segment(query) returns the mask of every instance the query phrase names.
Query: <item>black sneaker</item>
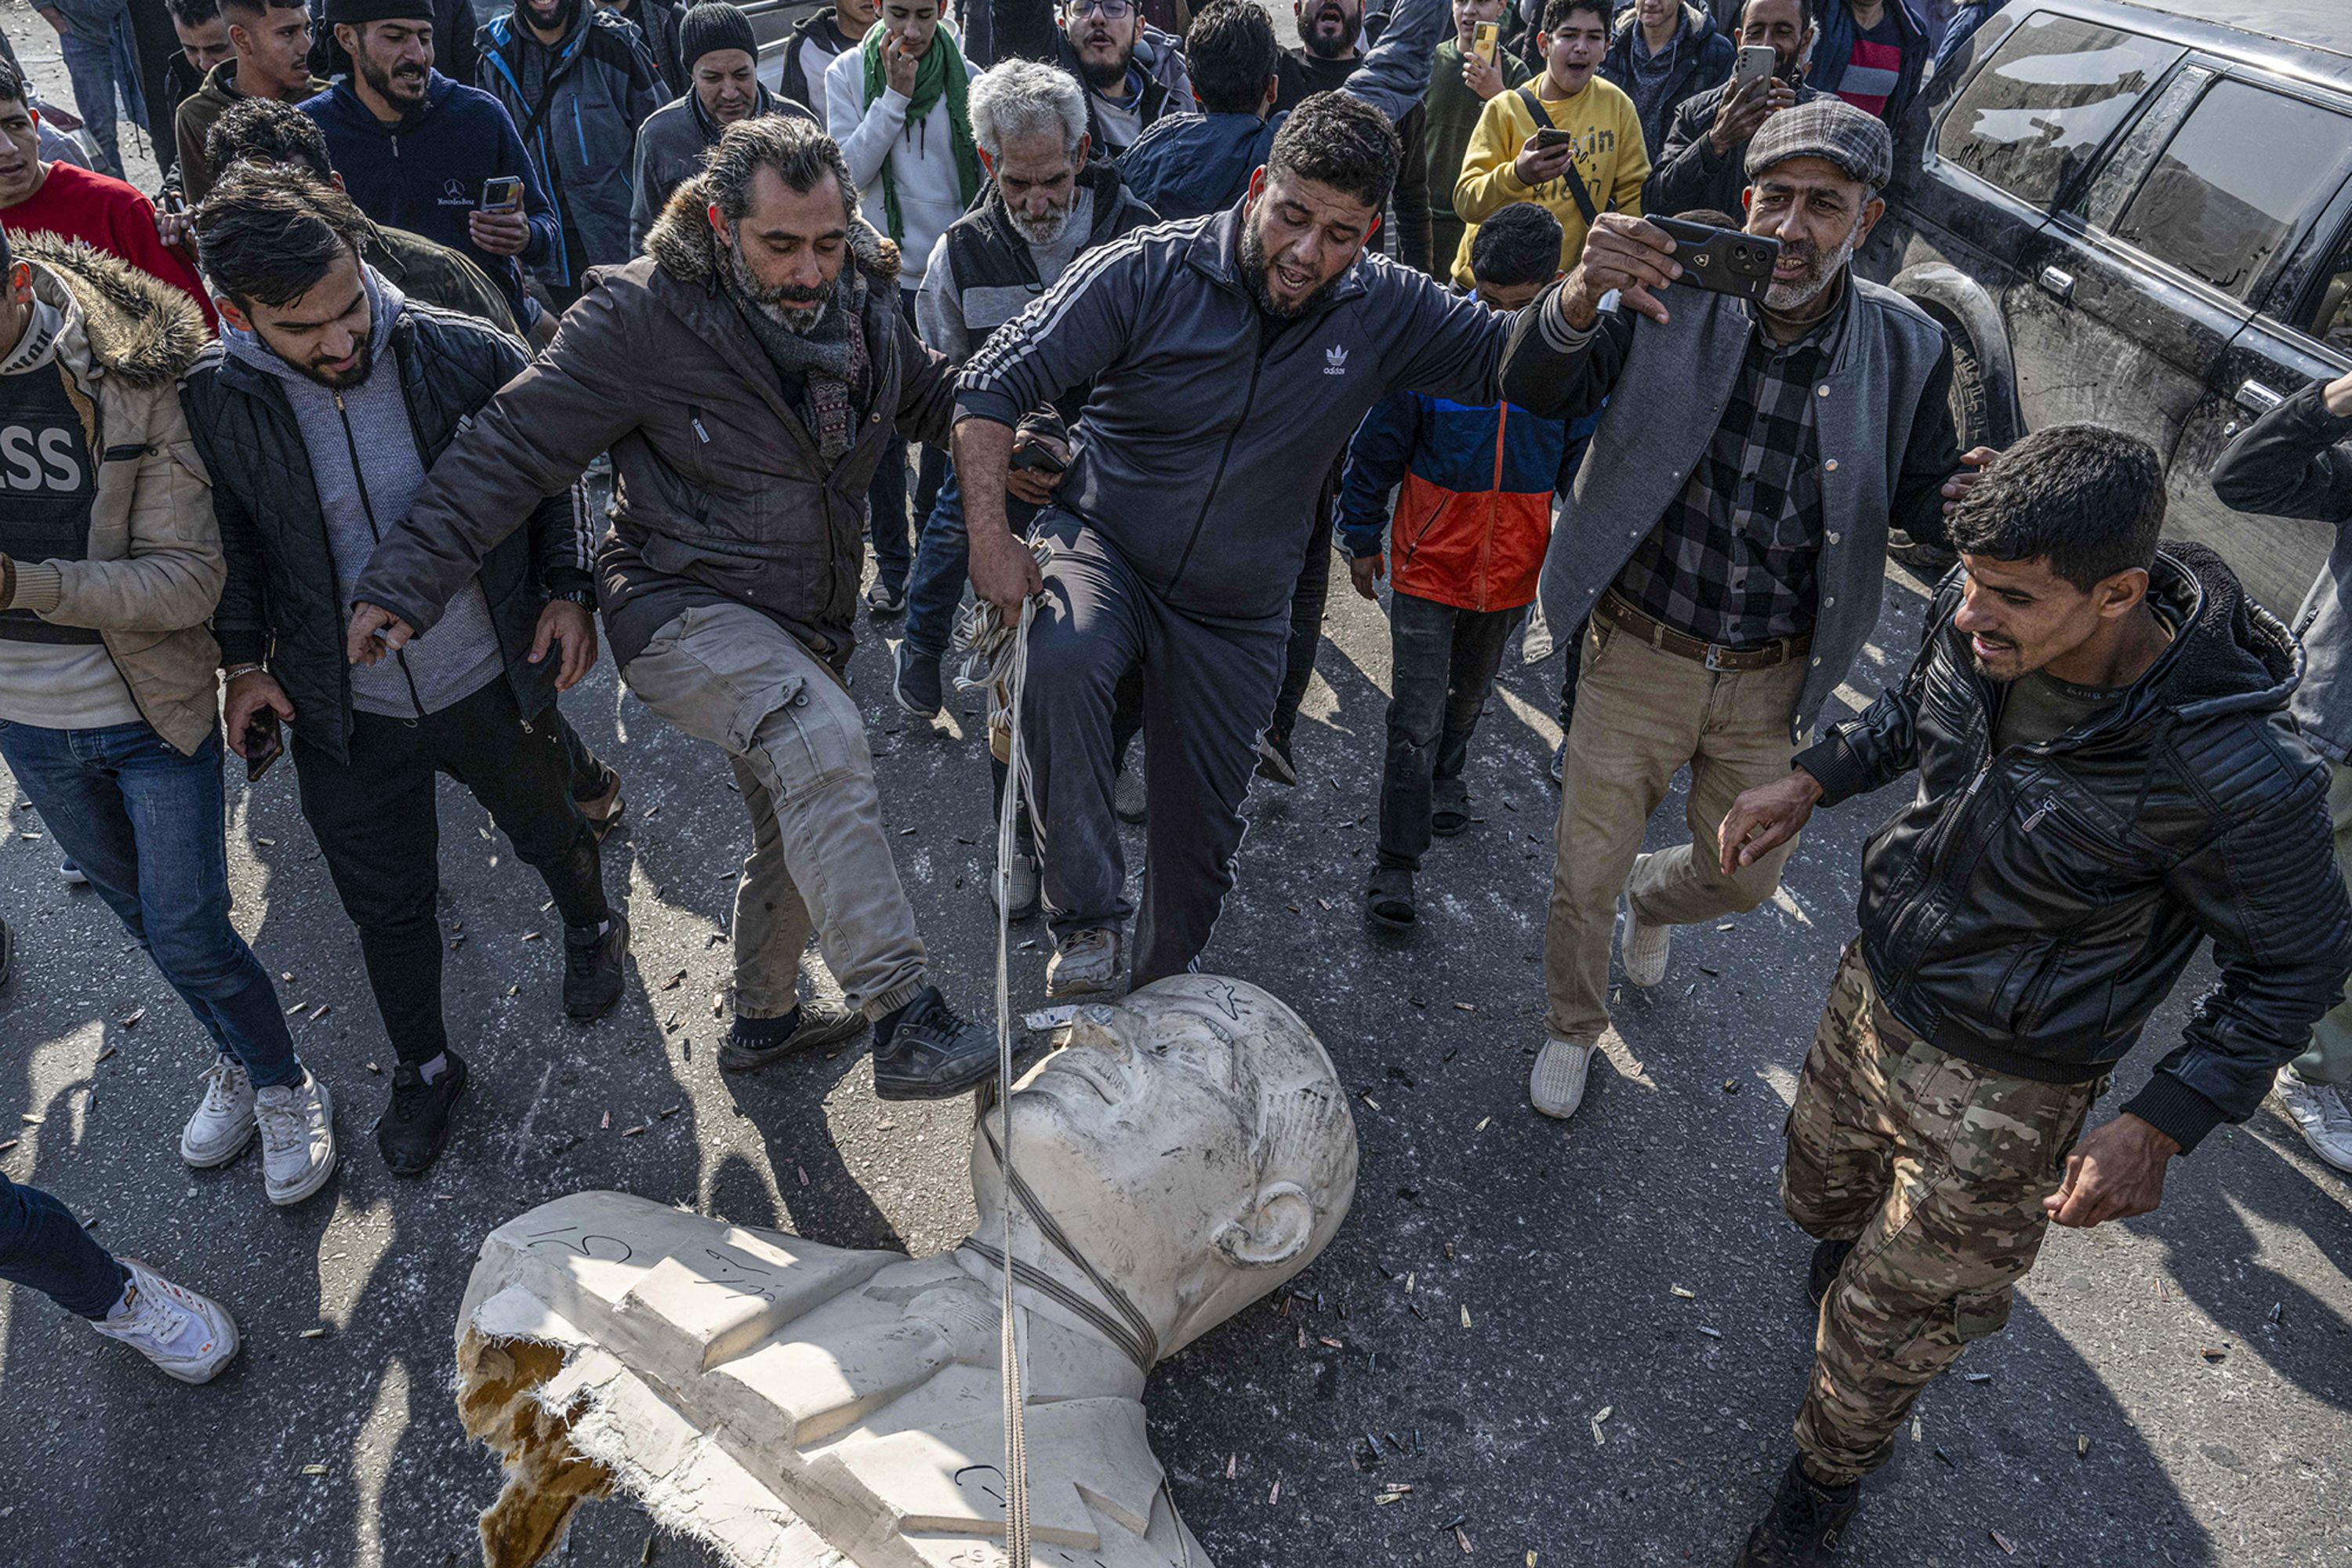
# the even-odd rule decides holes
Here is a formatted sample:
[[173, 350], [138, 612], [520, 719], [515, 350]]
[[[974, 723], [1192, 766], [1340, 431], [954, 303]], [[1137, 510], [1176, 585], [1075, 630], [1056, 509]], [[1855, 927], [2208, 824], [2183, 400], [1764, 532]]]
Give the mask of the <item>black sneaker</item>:
[[1379, 936], [1400, 937], [1410, 935], [1418, 926], [1413, 888], [1414, 872], [1400, 868], [1381, 867], [1372, 870], [1364, 898], [1364, 914], [1369, 931]]
[[938, 716], [943, 706], [941, 660], [937, 657], [914, 648], [909, 640], [902, 640], [894, 651], [893, 695], [900, 708], [914, 717], [928, 720]]
[[1434, 787], [1431, 821], [1432, 832], [1438, 837], [1456, 837], [1466, 831], [1472, 821], [1468, 791], [1459, 779], [1436, 783]]
[[1838, 1488], [1823, 1487], [1805, 1474], [1800, 1458], [1792, 1458], [1782, 1479], [1769, 1512], [1752, 1528], [1734, 1568], [1826, 1568], [1859, 1504], [1859, 1481]]
[[1268, 730], [1261, 737], [1256, 749], [1257, 760], [1255, 773], [1287, 787], [1296, 787], [1298, 778], [1289, 738]]
[[906, 602], [905, 586], [901, 584], [894, 586], [878, 577], [868, 587], [864, 596], [869, 614], [877, 618], [903, 613]]
[[393, 1173], [404, 1177], [419, 1175], [437, 1159], [446, 1138], [450, 1112], [467, 1085], [470, 1074], [463, 1058], [445, 1047], [447, 1067], [436, 1082], [426, 1084], [416, 1066], [404, 1061], [395, 1065], [391, 1100], [379, 1120], [376, 1131], [380, 1154]]
[[902, 1013], [887, 1044], [877, 1042], [873, 1061], [876, 1093], [882, 1100], [928, 1100], [950, 1098], [968, 1091], [996, 1076], [1000, 1058], [995, 1041], [980, 1026], [956, 1015], [935, 986], [926, 986]]
[[611, 1010], [624, 993], [629, 928], [626, 919], [617, 910], [611, 912], [607, 927], [601, 934], [590, 928], [565, 928], [565, 966], [563, 994], [566, 1015], [574, 1021], [588, 1022], [601, 1017]]
[[1850, 1240], [1826, 1240], [1818, 1243], [1812, 1254], [1809, 1271], [1808, 1294], [1818, 1310], [1855, 1244]]
[[864, 1015], [826, 1003], [812, 1001], [800, 1004], [798, 1024], [788, 1036], [762, 1044], [740, 1038], [740, 1021], [719, 1046], [718, 1059], [721, 1069], [733, 1072], [754, 1071], [809, 1050], [851, 1040], [863, 1032], [868, 1023]]

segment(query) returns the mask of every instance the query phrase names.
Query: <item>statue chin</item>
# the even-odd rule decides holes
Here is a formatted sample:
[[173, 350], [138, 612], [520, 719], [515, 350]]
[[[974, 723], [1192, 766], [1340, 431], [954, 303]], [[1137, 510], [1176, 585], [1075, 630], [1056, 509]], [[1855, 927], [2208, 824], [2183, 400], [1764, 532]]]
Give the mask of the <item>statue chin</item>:
[[[931, 1259], [835, 1248], [605, 1192], [579, 1193], [525, 1213], [488, 1237], [470, 1279], [457, 1330], [458, 1404], [467, 1429], [505, 1459], [508, 1481], [481, 1522], [488, 1568], [526, 1568], [557, 1547], [581, 1499], [621, 1493], [742, 1568], [988, 1568], [1004, 1563], [998, 1340], [1001, 1167], [993, 1111], [974, 1138], [973, 1173], [982, 1226], [963, 1246]], [[1025, 1203], [1012, 1251], [1028, 1349], [1025, 1417], [1034, 1539], [1116, 1568], [1165, 1568], [1209, 1562], [1182, 1523], [1146, 1437], [1140, 1395], [1150, 1365], [1266, 1294], [1313, 1261], [1344, 1217], [1356, 1183], [1357, 1144], [1344, 1094], [1323, 1047], [1290, 1009], [1246, 982], [1186, 974], [1080, 1014], [1068, 1045], [1036, 1067], [1012, 1096], [1013, 1168]]]

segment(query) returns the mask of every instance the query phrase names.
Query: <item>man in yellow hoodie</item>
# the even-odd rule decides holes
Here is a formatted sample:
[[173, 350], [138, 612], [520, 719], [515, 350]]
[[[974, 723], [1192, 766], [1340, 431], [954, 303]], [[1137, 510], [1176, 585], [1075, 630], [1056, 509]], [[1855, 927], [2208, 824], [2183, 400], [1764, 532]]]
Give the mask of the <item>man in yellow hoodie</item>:
[[1640, 215], [1640, 194], [1651, 166], [1636, 109], [1627, 93], [1595, 74], [1610, 46], [1609, 0], [1548, 0], [1536, 44], [1546, 68], [1532, 83], [1488, 99], [1470, 141], [1454, 194], [1454, 209], [1467, 226], [1451, 267], [1457, 285], [1471, 288], [1470, 250], [1478, 222], [1513, 202], [1534, 201], [1553, 213], [1563, 228], [1562, 269], [1580, 257], [1591, 219], [1601, 210]]

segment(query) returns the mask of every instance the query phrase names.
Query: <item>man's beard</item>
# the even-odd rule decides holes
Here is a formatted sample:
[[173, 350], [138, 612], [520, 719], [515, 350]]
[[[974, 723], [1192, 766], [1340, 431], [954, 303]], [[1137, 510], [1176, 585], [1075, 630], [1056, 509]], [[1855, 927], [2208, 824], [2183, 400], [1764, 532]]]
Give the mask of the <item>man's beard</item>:
[[1276, 320], [1286, 321], [1298, 319], [1315, 306], [1337, 280], [1337, 277], [1323, 283], [1295, 304], [1284, 304], [1273, 295], [1269, 276], [1269, 260], [1254, 216], [1244, 223], [1238, 245], [1244, 280], [1260, 310]]
[[[373, 368], [372, 332], [355, 338], [353, 347], [356, 362], [352, 368], [338, 374], [331, 374], [319, 368], [317, 362], [298, 363], [284, 358], [282, 354], [278, 356], [307, 379], [334, 391], [344, 392], [355, 389], [367, 381]], [[278, 353], [272, 345], [271, 353]]]
[[[1307, 18], [1307, 25], [1302, 34], [1302, 44], [1309, 53], [1321, 58], [1333, 59], [1347, 58], [1354, 52], [1361, 32], [1361, 16], [1349, 16], [1339, 6], [1325, 5]], [[1337, 12], [1343, 30], [1337, 37], [1326, 37], [1320, 26], [1325, 16]]]
[[404, 65], [395, 71], [388, 71], [362, 54], [355, 61], [364, 81], [377, 95], [390, 103], [412, 105], [423, 100], [427, 78], [427, 68]]
[[1070, 221], [1075, 206], [1075, 195], [1071, 203], [1055, 209], [1045, 218], [1034, 217], [1006, 206], [1006, 216], [1017, 234], [1029, 245], [1036, 247], [1050, 246], [1061, 238]]
[[543, 18], [540, 10], [528, 0], [516, 0], [525, 21], [534, 27], [552, 32], [568, 33], [577, 16], [582, 0], [559, 0], [552, 16]]
[[720, 247], [732, 282], [737, 290], [772, 321], [797, 335], [808, 336], [821, 325], [832, 305], [835, 288], [829, 285], [808, 290], [793, 285], [762, 285], [752, 274], [737, 244], [731, 241]]
[[1120, 84], [1128, 74], [1132, 57], [1132, 44], [1119, 47], [1114, 58], [1107, 61], [1091, 55], [1081, 53], [1078, 58], [1082, 71], [1089, 83], [1098, 91], [1106, 92]]
[[1812, 303], [1837, 279], [1850, 260], [1862, 231], [1859, 222], [1837, 248], [1827, 257], [1815, 256], [1809, 271], [1796, 280], [1786, 282], [1776, 280], [1769, 285], [1763, 301], [1767, 309], [1783, 313], [1799, 310]]

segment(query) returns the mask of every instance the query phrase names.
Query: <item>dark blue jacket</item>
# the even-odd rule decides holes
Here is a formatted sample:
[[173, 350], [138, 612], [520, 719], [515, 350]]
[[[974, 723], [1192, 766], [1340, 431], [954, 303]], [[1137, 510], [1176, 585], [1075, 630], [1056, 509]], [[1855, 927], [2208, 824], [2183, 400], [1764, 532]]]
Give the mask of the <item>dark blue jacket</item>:
[[[1711, 14], [1700, 5], [1685, 4], [1683, 24], [1669, 49], [1672, 56], [1660, 97], [1640, 116], [1652, 167], [1655, 168], [1677, 109], [1694, 95], [1726, 83], [1736, 62], [1738, 47], [1731, 36], [1718, 29]], [[1621, 17], [1598, 73], [1624, 90], [1637, 104], [1635, 55], [1638, 16], [1629, 8]]]
[[1230, 207], [1243, 197], [1252, 173], [1265, 162], [1275, 133], [1286, 116], [1279, 113], [1264, 121], [1245, 113], [1190, 114], [1167, 117], [1152, 122], [1117, 162], [1128, 191], [1168, 220], [1196, 217]]
[[[541, 313], [526, 294], [520, 263], [535, 262], [551, 253], [557, 239], [557, 219], [508, 114], [492, 96], [436, 73], [430, 73], [424, 108], [396, 127], [386, 127], [359, 100], [347, 78], [299, 106], [324, 131], [331, 163], [355, 204], [380, 225], [413, 231], [461, 252], [478, 265], [505, 295], [517, 321], [527, 328]], [[521, 177], [530, 238], [520, 257], [497, 257], [472, 241], [467, 216], [478, 207], [485, 181], [503, 174]]]
[[[1922, 21], [1906, 0], [1886, 0], [1887, 9], [1895, 21], [1901, 52], [1898, 83], [1881, 118], [1898, 132], [1919, 92], [1932, 42]], [[1825, 0], [1820, 6], [1820, 32], [1806, 75], [1807, 83], [1823, 94], [1835, 94], [1850, 64], [1856, 29], [1847, 0]]]

